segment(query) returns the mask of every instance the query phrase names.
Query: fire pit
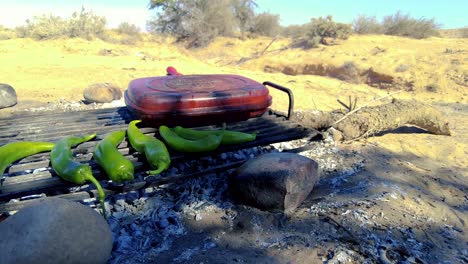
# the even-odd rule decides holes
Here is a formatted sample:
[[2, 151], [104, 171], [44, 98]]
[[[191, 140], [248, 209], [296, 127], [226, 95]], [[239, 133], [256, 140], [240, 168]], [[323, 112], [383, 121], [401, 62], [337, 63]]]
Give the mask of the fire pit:
[[[227, 129], [249, 132], [259, 131], [256, 141], [238, 145], [221, 147], [215, 151], [201, 155], [188, 155], [171, 151], [172, 164], [169, 170], [160, 175], [148, 177], [145, 172], [148, 168], [144, 158], [129, 147], [126, 140], [119, 145], [120, 151], [135, 164], [135, 182], [119, 185], [109, 181], [92, 158], [93, 148], [107, 132], [125, 129], [134, 116], [124, 106], [116, 108], [83, 110], [67, 112], [29, 113], [0, 120], [0, 144], [25, 140], [40, 140], [55, 141], [65, 136], [98, 133], [98, 137], [73, 149], [77, 160], [91, 165], [95, 176], [99, 179], [107, 194], [106, 205], [108, 221], [113, 233], [114, 246], [109, 263], [132, 263], [165, 262], [182, 263], [199, 259], [217, 264], [226, 253], [239, 260], [256, 258], [253, 254], [264, 256], [259, 249], [238, 253], [237, 249], [227, 248], [232, 243], [241, 243], [242, 236], [236, 234], [242, 230], [249, 230], [258, 237], [255, 248], [288, 245], [294, 242], [290, 232], [269, 237], [272, 233], [263, 229], [273, 220], [276, 229], [283, 219], [279, 216], [260, 212], [254, 209], [238, 209], [229, 198], [226, 178], [239, 166], [249, 159], [268, 152], [293, 152], [315, 159], [320, 165], [326, 185], [340, 186], [351, 175], [360, 169], [362, 162], [357, 155], [345, 156], [336, 147], [331, 137], [304, 127], [298, 123], [288, 119], [286, 115], [270, 110], [261, 116], [244, 121], [227, 123]], [[60, 179], [50, 166], [49, 153], [42, 153], [23, 159], [8, 168], [3, 178], [3, 188], [0, 194], [0, 213], [11, 214], [38, 198], [54, 196], [76, 201], [94, 208], [98, 205], [97, 192], [92, 185], [74, 185]], [[144, 133], [160, 137], [156, 128], [149, 125], [141, 129]], [[238, 242], [222, 239], [226, 230], [230, 232], [229, 239], [236, 238]], [[219, 230], [209, 235], [205, 232], [219, 225]], [[218, 126], [205, 126], [198, 129], [212, 129]], [[202, 255], [214, 254], [208, 259]], [[211, 222], [213, 227], [203, 226]]]

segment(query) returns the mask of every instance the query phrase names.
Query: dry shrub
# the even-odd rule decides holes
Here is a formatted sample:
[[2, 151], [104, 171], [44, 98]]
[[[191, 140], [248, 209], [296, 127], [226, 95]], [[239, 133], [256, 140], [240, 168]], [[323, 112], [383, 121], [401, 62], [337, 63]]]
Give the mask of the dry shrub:
[[362, 34], [382, 34], [400, 36], [409, 37], [419, 39], [427, 38], [431, 36], [438, 36], [440, 25], [436, 23], [434, 18], [430, 19], [421, 18], [419, 19], [412, 18], [409, 14], [404, 14], [399, 11], [392, 15], [385, 16], [381, 22], [378, 21], [375, 16], [358, 15], [353, 21], [352, 26], [355, 33]]
[[148, 28], [150, 32], [165, 33], [176, 37], [177, 41], [184, 41], [188, 43], [188, 47], [202, 47], [208, 45], [212, 40], [218, 36], [233, 36], [237, 29], [243, 25], [244, 28], [249, 24], [246, 17], [239, 19], [249, 13], [244, 11], [241, 15], [238, 11], [247, 5], [251, 1], [231, 0], [175, 0], [173, 1], [150, 1], [150, 7], [159, 9], [158, 16], [153, 20], [148, 22]]
[[41, 16], [36, 16], [31, 19], [26, 20], [26, 25], [17, 27], [16, 30], [18, 37], [23, 38], [33, 38], [38, 40], [56, 38], [66, 36], [68, 35], [67, 27], [68, 25], [67, 21], [60, 17], [51, 15], [47, 16], [43, 15]]
[[301, 25], [290, 25], [282, 28], [281, 31], [281, 35], [285, 37], [295, 38], [299, 38], [300, 37], [305, 36], [307, 28], [306, 27], [307, 24], [303, 24]]
[[351, 61], [347, 61], [340, 67], [338, 69], [336, 77], [337, 78], [344, 81], [351, 83], [359, 84], [361, 81], [360, 73], [360, 69], [358, 67], [355, 63]]
[[358, 15], [353, 21], [352, 24], [353, 31], [358, 34], [382, 34], [383, 32], [383, 27], [377, 20], [375, 16]]
[[468, 27], [464, 27], [466, 28], [462, 28], [461, 31], [461, 37], [464, 38], [468, 38]]
[[69, 37], [78, 37], [90, 40], [95, 37], [100, 38], [104, 38], [106, 30], [105, 28], [106, 24], [106, 18], [97, 15], [90, 11], [86, 11], [83, 6], [79, 13], [75, 12], [73, 13], [71, 18], [68, 22], [68, 29], [67, 29]]
[[119, 40], [120, 45], [121, 44], [126, 45], [135, 45], [140, 39], [140, 38], [132, 36], [125, 36], [123, 37]]
[[121, 34], [136, 37], [140, 37], [140, 28], [133, 24], [131, 24], [127, 22], [122, 22], [124, 23], [120, 23], [116, 30], [119, 34]]
[[71, 19], [64, 19], [58, 16], [50, 15], [35, 16], [30, 20], [26, 20], [26, 25], [15, 28], [18, 37], [28, 37], [40, 40], [47, 39], [65, 37], [78, 37], [86, 39], [91, 39], [95, 37], [100, 38], [105, 38], [105, 31], [106, 19], [86, 10], [83, 7], [80, 12], [73, 12]]
[[303, 38], [297, 38], [293, 39], [292, 44], [291, 42], [290, 48], [295, 48], [306, 49], [317, 48], [320, 43], [320, 39], [321, 38], [317, 37], [310, 39], [306, 39], [302, 37]]
[[131, 24], [127, 22], [124, 22], [120, 24], [119, 25], [115, 31], [120, 34], [119, 38], [115, 38], [111, 41], [110, 42], [118, 44], [130, 45], [134, 45], [139, 41], [143, 39], [141, 34], [140, 32], [140, 28], [133, 24]]
[[6, 40], [16, 38], [16, 34], [14, 30], [7, 28], [1, 25], [0, 26], [0, 40]]
[[274, 37], [278, 35], [280, 33], [281, 29], [279, 22], [280, 17], [277, 15], [266, 12], [265, 12], [255, 16], [254, 23], [251, 30], [252, 33], [264, 36]]
[[382, 25], [384, 29], [384, 34], [389, 35], [402, 36], [414, 38], [419, 39], [427, 38], [431, 36], [437, 36], [440, 25], [436, 24], [435, 19], [427, 19], [423, 18], [417, 19], [411, 17], [407, 14], [403, 14], [399, 11], [392, 15], [384, 17]]

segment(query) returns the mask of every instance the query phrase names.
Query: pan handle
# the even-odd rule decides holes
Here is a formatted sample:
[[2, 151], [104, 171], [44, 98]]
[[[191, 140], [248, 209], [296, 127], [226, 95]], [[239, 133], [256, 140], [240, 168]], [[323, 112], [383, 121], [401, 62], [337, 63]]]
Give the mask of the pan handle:
[[294, 96], [292, 90], [290, 89], [279, 85], [268, 81], [265, 82], [263, 82], [263, 85], [266, 86], [270, 86], [274, 88], [284, 92], [288, 94], [289, 99], [289, 103], [287, 119], [288, 121], [293, 113], [294, 103]]

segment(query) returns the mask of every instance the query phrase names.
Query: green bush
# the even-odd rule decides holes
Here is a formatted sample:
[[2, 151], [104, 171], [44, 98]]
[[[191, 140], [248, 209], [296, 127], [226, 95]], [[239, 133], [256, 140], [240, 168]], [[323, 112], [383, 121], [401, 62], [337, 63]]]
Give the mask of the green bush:
[[325, 17], [313, 18], [312, 19], [308, 27], [307, 35], [311, 38], [318, 36], [322, 38], [322, 39], [328, 37], [342, 39], [346, 39], [350, 36], [351, 32], [351, 26], [348, 24], [338, 23], [334, 22], [332, 16]]
[[358, 17], [353, 20], [352, 25], [353, 31], [358, 34], [382, 34], [383, 32], [383, 27], [377, 20], [375, 16], [371, 16], [359, 15]]
[[325, 38], [346, 39], [351, 35], [352, 30], [351, 25], [347, 24], [339, 23], [334, 22], [332, 16], [328, 16], [326, 17], [312, 18], [311, 22], [307, 25], [306, 32], [306, 36], [307, 40], [311, 41], [312, 44], [318, 45], [317, 41], [318, 42], [323, 44]]
[[251, 30], [252, 33], [264, 36], [274, 37], [278, 35], [280, 32], [281, 28], [279, 22], [280, 17], [277, 15], [265, 12], [255, 16], [254, 23]]
[[384, 29], [384, 34], [389, 35], [402, 36], [414, 38], [419, 39], [427, 38], [431, 36], [437, 36], [440, 25], [436, 24], [435, 19], [423, 19], [425, 18], [416, 19], [411, 17], [407, 14], [403, 14], [399, 11], [393, 15], [386, 16], [383, 20], [382, 25]]
[[333, 21], [332, 16], [328, 16], [326, 17], [312, 18], [310, 22], [306, 24], [289, 26], [282, 29], [282, 35], [293, 39], [291, 46], [293, 48], [302, 48], [307, 49], [316, 47], [320, 44], [327, 44], [326, 38], [341, 39], [347, 39], [351, 35], [352, 31], [351, 25], [342, 23], [337, 23]]
[[91, 39], [94, 37], [105, 38], [105, 31], [106, 19], [89, 12], [82, 8], [80, 13], [74, 12], [69, 20], [57, 16], [49, 15], [36, 16], [32, 19], [26, 21], [26, 25], [17, 27], [16, 32], [18, 37], [28, 37], [40, 40], [63, 37], [79, 37], [87, 39]]

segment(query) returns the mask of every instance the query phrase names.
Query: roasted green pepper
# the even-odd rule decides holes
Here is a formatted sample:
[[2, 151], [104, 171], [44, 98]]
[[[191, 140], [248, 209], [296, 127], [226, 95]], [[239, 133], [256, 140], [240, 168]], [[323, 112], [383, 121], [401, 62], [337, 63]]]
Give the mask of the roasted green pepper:
[[220, 144], [222, 139], [222, 135], [211, 134], [200, 139], [194, 140], [187, 139], [180, 136], [173, 131], [167, 126], [159, 126], [159, 132], [163, 139], [168, 143], [170, 147], [180, 152], [202, 152], [211, 151], [217, 148]]
[[[24, 141], [22, 142], [15, 142], [9, 143], [0, 147], [0, 177], [2, 176], [6, 168], [12, 163], [18, 160], [41, 152], [50, 151], [53, 147], [55, 143], [47, 142], [38, 142]], [[1, 190], [1, 184], [0, 187]]]
[[104, 170], [108, 176], [112, 181], [119, 182], [130, 181], [134, 179], [134, 167], [132, 162], [128, 160], [118, 151], [117, 147], [122, 141], [125, 137], [126, 131], [114, 131], [105, 136], [96, 146], [93, 155], [94, 158], [97, 162]]
[[158, 174], [167, 169], [170, 165], [171, 161], [169, 153], [164, 143], [156, 138], [146, 135], [141, 132], [136, 125], [142, 121], [140, 120], [134, 120], [129, 123], [127, 131], [128, 139], [131, 145], [134, 149], [140, 153], [145, 155], [146, 159], [150, 165], [154, 170], [150, 170], [149, 173], [150, 175], [154, 175]]
[[215, 134], [216, 135], [222, 136], [221, 144], [226, 145], [239, 144], [248, 142], [256, 140], [256, 133], [246, 133], [237, 131], [229, 130], [199, 130], [184, 128], [180, 126], [176, 126], [174, 129], [175, 133], [184, 138], [192, 140], [196, 140], [201, 139], [209, 135]]
[[71, 148], [77, 145], [90, 140], [96, 136], [96, 134], [92, 134], [84, 137], [76, 137], [72, 136], [66, 137], [58, 141], [52, 149], [50, 154], [52, 167], [59, 176], [64, 180], [78, 184], [82, 184], [89, 181], [96, 185], [99, 195], [99, 199], [103, 212], [104, 217], [106, 217], [106, 213], [104, 205], [105, 194], [99, 182], [92, 174], [91, 166], [74, 161]]

